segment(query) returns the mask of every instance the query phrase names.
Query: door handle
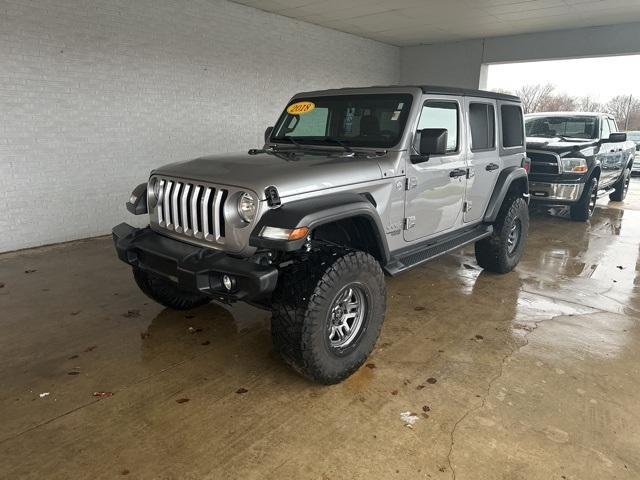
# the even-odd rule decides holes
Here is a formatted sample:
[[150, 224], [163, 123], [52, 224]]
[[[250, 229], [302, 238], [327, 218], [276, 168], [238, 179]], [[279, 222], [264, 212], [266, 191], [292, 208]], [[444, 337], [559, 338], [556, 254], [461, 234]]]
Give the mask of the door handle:
[[490, 163], [486, 166], [486, 170], [489, 171], [491, 171], [499, 169], [499, 165], [494, 163]]
[[460, 177], [462, 176], [466, 176], [467, 172], [467, 170], [458, 168], [451, 171], [450, 170], [449, 176], [452, 178]]

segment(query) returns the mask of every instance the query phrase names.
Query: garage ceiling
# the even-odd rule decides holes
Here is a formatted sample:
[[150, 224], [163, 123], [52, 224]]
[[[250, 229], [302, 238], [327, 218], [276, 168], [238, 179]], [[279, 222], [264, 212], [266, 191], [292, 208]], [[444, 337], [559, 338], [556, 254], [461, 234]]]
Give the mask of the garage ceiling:
[[640, 0], [381, 0], [234, 0], [235, 2], [270, 12], [398, 46], [404, 46], [533, 32], [623, 23], [640, 21]]

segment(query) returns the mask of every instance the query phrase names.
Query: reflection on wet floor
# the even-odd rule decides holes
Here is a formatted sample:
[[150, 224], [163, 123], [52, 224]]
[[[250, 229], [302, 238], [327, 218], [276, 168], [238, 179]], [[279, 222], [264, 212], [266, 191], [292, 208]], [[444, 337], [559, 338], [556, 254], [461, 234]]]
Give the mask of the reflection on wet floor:
[[640, 478], [640, 331], [640, 181], [634, 180], [625, 203], [600, 202], [592, 220], [586, 224], [571, 222], [559, 214], [533, 213], [528, 250], [517, 270], [507, 275], [493, 275], [478, 268], [470, 248], [387, 281], [389, 310], [380, 340], [367, 365], [340, 386], [324, 387], [310, 384], [283, 365], [270, 347], [269, 314], [243, 304], [228, 308], [213, 304], [188, 312], [173, 312], [152, 303], [137, 290], [125, 265], [117, 261], [108, 238], [0, 255], [0, 353], [0, 478], [111, 478], [126, 475], [136, 478], [448, 478], [467, 479], [519, 478], [538, 479]]

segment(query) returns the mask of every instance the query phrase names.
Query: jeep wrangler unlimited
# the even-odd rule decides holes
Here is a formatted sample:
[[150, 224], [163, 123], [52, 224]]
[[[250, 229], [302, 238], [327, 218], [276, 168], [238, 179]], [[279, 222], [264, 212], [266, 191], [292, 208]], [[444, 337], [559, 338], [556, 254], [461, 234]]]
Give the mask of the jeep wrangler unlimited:
[[136, 215], [149, 215], [149, 227], [140, 229], [122, 223], [112, 230], [118, 257], [132, 266], [135, 280], [144, 293], [167, 308], [190, 309], [214, 300], [226, 303], [243, 301], [272, 310], [272, 340], [285, 362], [310, 379], [327, 384], [340, 382], [361, 367], [374, 347], [384, 319], [386, 299], [384, 274], [393, 275], [474, 242], [478, 265], [499, 274], [511, 271], [521, 258], [528, 233], [528, 192], [522, 111], [518, 97], [488, 92], [438, 87], [371, 87], [308, 92], [294, 95], [274, 127], [266, 129], [264, 146], [244, 154], [223, 154], [167, 165], [152, 171], [148, 182], [135, 187], [126, 208]]
[[545, 208], [559, 206], [568, 206], [571, 220], [587, 222], [595, 209], [597, 199], [606, 195], [613, 201], [624, 201], [629, 185], [636, 148], [635, 143], [627, 140], [627, 134], [619, 132], [614, 118], [610, 114], [577, 112], [531, 113], [524, 117], [527, 139], [527, 155], [531, 161], [530, 182], [532, 207]]

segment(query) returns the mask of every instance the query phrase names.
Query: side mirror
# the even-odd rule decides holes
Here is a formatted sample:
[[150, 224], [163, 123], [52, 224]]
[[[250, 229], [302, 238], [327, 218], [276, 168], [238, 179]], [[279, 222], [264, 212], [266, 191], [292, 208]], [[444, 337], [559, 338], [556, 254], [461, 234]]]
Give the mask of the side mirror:
[[444, 155], [447, 151], [448, 130], [440, 128], [428, 128], [426, 129], [418, 130], [414, 138], [414, 149], [417, 151], [419, 155], [413, 156], [412, 161], [417, 164], [420, 161], [426, 161], [430, 155]]
[[608, 142], [614, 143], [625, 142], [627, 139], [627, 134], [623, 132], [620, 132], [616, 133], [611, 133]]
[[267, 127], [264, 133], [264, 139], [265, 143], [268, 143], [272, 132], [274, 127], [272, 126], [268, 127]]

